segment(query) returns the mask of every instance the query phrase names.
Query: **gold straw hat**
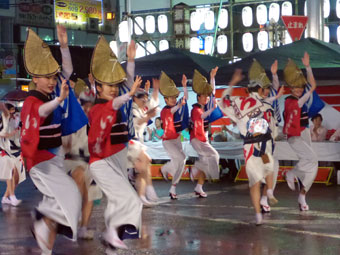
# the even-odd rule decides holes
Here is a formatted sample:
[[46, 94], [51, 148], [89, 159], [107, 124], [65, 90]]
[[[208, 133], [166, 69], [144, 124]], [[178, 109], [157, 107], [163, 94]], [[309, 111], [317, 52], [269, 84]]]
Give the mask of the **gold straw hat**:
[[267, 75], [266, 74], [265, 70], [261, 65], [255, 58], [249, 70], [248, 75], [249, 83], [248, 87], [254, 87], [258, 85], [263, 89], [268, 88], [272, 85]]
[[84, 80], [83, 80], [79, 78], [77, 78], [77, 82], [76, 82], [74, 87], [74, 91], [77, 97], [79, 97], [80, 93], [84, 91], [88, 91], [89, 89], [87, 85]]
[[165, 73], [162, 70], [160, 78], [160, 93], [165, 97], [169, 97], [176, 96], [176, 98], [179, 94], [179, 91], [176, 86], [176, 85], [172, 79]]
[[54, 75], [60, 71], [59, 65], [53, 56], [48, 45], [40, 39], [40, 38], [32, 29], [28, 29], [27, 37], [24, 48], [24, 63], [27, 73], [34, 77], [48, 77]]
[[100, 36], [97, 42], [96, 46], [92, 55], [91, 64], [91, 72], [95, 80], [96, 81], [101, 84], [105, 84], [112, 85], [120, 83], [126, 80], [126, 74], [124, 70], [118, 61], [116, 56], [103, 36]]
[[304, 87], [307, 83], [305, 77], [302, 72], [298, 67], [293, 60], [289, 59], [283, 71], [284, 75], [284, 79], [288, 86], [289, 86], [292, 88], [299, 88]]
[[195, 69], [194, 72], [193, 79], [193, 83], [192, 87], [194, 92], [199, 95], [209, 95], [212, 93], [212, 89], [211, 85], [207, 82], [207, 80], [199, 71]]

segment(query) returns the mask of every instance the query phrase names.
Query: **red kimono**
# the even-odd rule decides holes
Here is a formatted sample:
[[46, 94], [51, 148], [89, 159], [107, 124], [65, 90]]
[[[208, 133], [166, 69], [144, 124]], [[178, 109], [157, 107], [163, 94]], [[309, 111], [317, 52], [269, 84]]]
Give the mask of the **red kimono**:
[[52, 159], [56, 155], [47, 150], [39, 150], [38, 148], [40, 140], [40, 129], [41, 125], [45, 122], [45, 118], [40, 117], [38, 111], [40, 106], [45, 103], [41, 100], [33, 96], [30, 96], [26, 98], [21, 111], [21, 119], [23, 123], [21, 133], [21, 149], [23, 158], [26, 160], [26, 168], [28, 171], [34, 166], [44, 161]]
[[89, 114], [89, 121], [90, 127], [88, 135], [88, 139], [90, 158], [89, 164], [94, 162], [108, 157], [124, 149], [127, 146], [123, 143], [112, 144], [111, 139], [111, 129], [115, 126], [117, 119], [117, 112], [119, 111], [113, 109], [112, 104], [112, 100], [103, 103], [99, 103], [92, 107]]
[[301, 132], [304, 128], [305, 127], [301, 127], [300, 123], [301, 119], [301, 109], [298, 104], [298, 99], [292, 96], [289, 96], [285, 101], [284, 120], [284, 124], [283, 133], [288, 135], [288, 137], [295, 136], [300, 136]]
[[205, 133], [205, 122], [201, 117], [202, 113], [203, 115], [203, 110], [201, 106], [198, 104], [194, 104], [191, 113], [191, 123], [192, 127], [190, 133], [190, 140], [194, 139], [195, 138], [202, 142], [206, 142], [207, 141]]
[[168, 140], [177, 139], [179, 135], [176, 131], [176, 129], [174, 123], [174, 115], [175, 114], [171, 113], [171, 107], [167, 106], [166, 106], [162, 109], [161, 114], [161, 118], [163, 125], [164, 133], [162, 139], [164, 140]]

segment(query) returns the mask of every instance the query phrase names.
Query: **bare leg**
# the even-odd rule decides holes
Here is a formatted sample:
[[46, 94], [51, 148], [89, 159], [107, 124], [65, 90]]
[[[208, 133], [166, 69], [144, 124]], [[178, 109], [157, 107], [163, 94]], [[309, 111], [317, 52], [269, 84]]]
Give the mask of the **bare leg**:
[[52, 250], [53, 248], [56, 237], [56, 223], [52, 220], [46, 217], [42, 218], [50, 230], [48, 238], [48, 249]]
[[198, 180], [198, 184], [203, 185], [205, 181], [206, 177], [204, 172], [200, 170], [199, 171], [197, 175]]

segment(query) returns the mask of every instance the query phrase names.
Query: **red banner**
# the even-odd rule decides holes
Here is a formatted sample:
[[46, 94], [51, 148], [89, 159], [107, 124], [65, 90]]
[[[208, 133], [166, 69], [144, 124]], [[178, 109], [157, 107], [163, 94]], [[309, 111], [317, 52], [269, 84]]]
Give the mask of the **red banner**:
[[292, 41], [296, 41], [300, 40], [301, 37], [306, 26], [308, 19], [308, 17], [304, 16], [283, 16], [281, 17], [283, 21], [283, 22], [289, 33], [291, 37]]

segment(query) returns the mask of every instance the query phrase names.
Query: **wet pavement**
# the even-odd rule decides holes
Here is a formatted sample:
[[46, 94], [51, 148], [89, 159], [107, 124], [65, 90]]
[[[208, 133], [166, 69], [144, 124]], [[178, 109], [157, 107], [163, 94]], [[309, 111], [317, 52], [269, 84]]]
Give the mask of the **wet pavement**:
[[[224, 181], [204, 185], [209, 198], [199, 199], [194, 196], [193, 191], [194, 185], [188, 181], [180, 182], [177, 189], [179, 200], [171, 202], [167, 196], [167, 192], [170, 184], [163, 181], [154, 181], [155, 188], [161, 198], [161, 204], [152, 208], [143, 209], [143, 217], [142, 238], [137, 240], [126, 240], [129, 250], [118, 250], [111, 254], [132, 254], [167, 255], [174, 254], [187, 255], [191, 254], [266, 255], [276, 255], [280, 254], [299, 255], [340, 254], [340, 186], [326, 186], [322, 184], [314, 184], [306, 198], [311, 210], [307, 212], [298, 211], [297, 193], [290, 191], [285, 183], [277, 184], [276, 195], [279, 200], [279, 204], [273, 208], [271, 214], [265, 216], [264, 225], [256, 227], [254, 223], [254, 214], [248, 193], [248, 187], [245, 182], [235, 183]], [[0, 212], [0, 255], [41, 254], [30, 232], [29, 227], [31, 223], [30, 211], [41, 199], [39, 192], [34, 188], [30, 180], [27, 180], [17, 188], [17, 197], [24, 200], [18, 208], [2, 205]], [[91, 219], [90, 228], [96, 231], [95, 240], [72, 242], [62, 237], [58, 237], [53, 254], [62, 255], [90, 255], [105, 254], [105, 249], [100, 242], [100, 236], [104, 228], [103, 213], [105, 206], [105, 201], [101, 201], [100, 205], [96, 205]], [[0, 183], [0, 195], [4, 193], [4, 183]]]

